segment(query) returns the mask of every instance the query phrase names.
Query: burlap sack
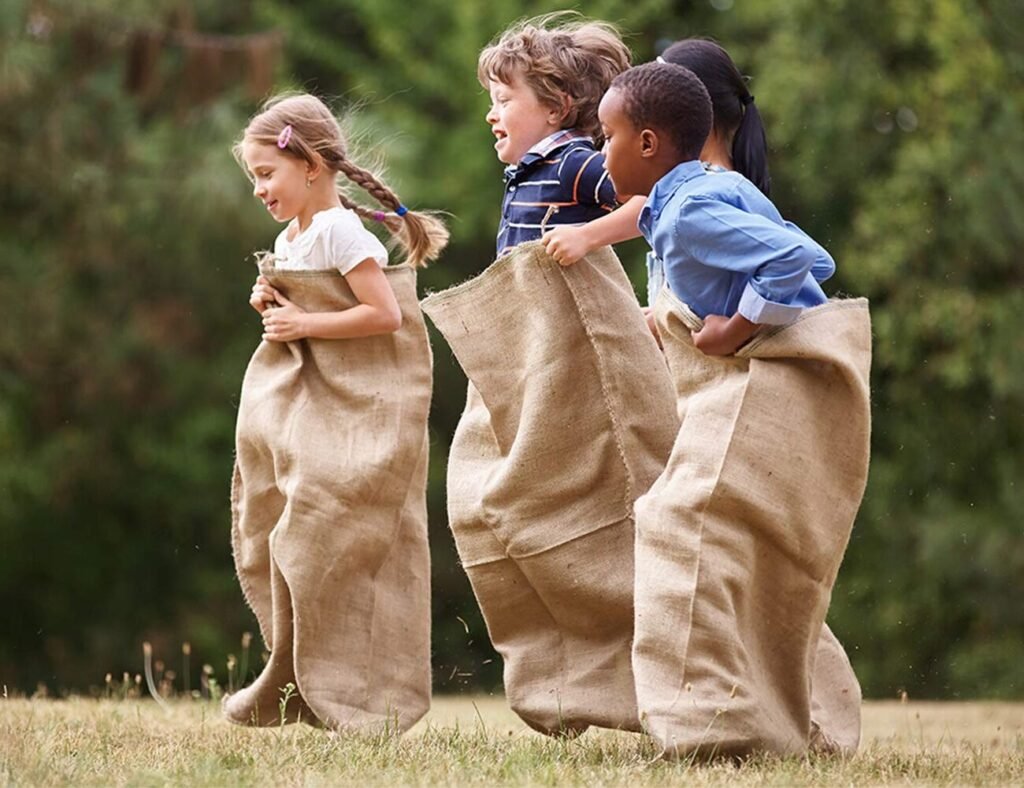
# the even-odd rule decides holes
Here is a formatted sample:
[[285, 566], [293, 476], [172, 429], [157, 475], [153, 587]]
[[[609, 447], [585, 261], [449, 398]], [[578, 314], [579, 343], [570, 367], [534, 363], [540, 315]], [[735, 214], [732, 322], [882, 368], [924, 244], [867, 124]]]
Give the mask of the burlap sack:
[[826, 623], [822, 628], [813, 662], [813, 671], [811, 687], [811, 722], [810, 749], [819, 753], [834, 754], [853, 754], [858, 749], [861, 735], [861, 714], [862, 696], [860, 686], [845, 650]]
[[633, 290], [612, 250], [604, 248], [569, 268], [559, 267], [536, 242], [521, 245], [470, 281], [426, 299], [422, 307], [444, 336], [470, 380], [466, 406], [451, 446], [447, 479], [450, 526], [493, 642], [504, 659], [505, 690], [513, 709], [531, 726], [545, 732], [578, 731], [589, 725], [638, 729], [630, 655], [633, 613], [633, 501], [653, 483], [667, 458], [675, 432], [674, 399], [664, 360], [646, 328]]
[[[393, 334], [358, 339], [263, 342], [252, 357], [243, 382], [237, 425], [237, 459], [232, 493], [234, 554], [239, 579], [272, 656], [257, 682], [225, 701], [227, 717], [242, 724], [274, 724], [279, 718], [280, 688], [290, 680], [297, 686], [296, 708], [287, 710], [290, 719], [310, 709], [320, 722], [334, 729], [376, 728], [407, 729], [428, 710], [430, 694], [430, 606], [425, 491], [428, 450], [426, 429], [432, 382], [430, 349], [417, 301], [414, 269], [403, 265], [384, 269], [402, 310], [403, 326]], [[308, 311], [337, 311], [357, 304], [344, 278], [336, 272], [264, 271], [273, 286]]]
[[[869, 452], [870, 322], [866, 300], [835, 301], [806, 311], [793, 325], [758, 336], [733, 357], [709, 357], [694, 348], [690, 332], [702, 323], [664, 288], [654, 306], [676, 392], [681, 426], [664, 474], [637, 503], [636, 631], [633, 658], [639, 708], [646, 728], [669, 755], [702, 754], [744, 755], [756, 751], [800, 754], [812, 743], [812, 710], [823, 716], [822, 731], [838, 749], [853, 749], [859, 736], [859, 692], [843, 652], [829, 632], [820, 642], [830, 594], [866, 483]], [[855, 694], [857, 706], [844, 700]]]

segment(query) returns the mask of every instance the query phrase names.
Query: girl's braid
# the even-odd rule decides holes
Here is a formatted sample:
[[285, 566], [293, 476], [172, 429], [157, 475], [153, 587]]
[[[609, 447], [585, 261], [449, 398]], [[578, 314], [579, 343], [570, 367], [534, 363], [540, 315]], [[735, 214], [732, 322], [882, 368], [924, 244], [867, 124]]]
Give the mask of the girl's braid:
[[[435, 259], [448, 242], [448, 232], [443, 222], [435, 216], [428, 213], [409, 211], [403, 207], [399, 197], [372, 173], [358, 166], [347, 157], [342, 149], [338, 148], [329, 153], [329, 166], [342, 174], [372, 196], [382, 206], [389, 209], [388, 213], [370, 210], [358, 204], [339, 191], [339, 198], [344, 206], [356, 211], [362, 217], [383, 223], [405, 249], [409, 263], [417, 267]], [[400, 215], [396, 213], [401, 207], [404, 212]]]
[[397, 209], [401, 203], [395, 194], [385, 185], [378, 180], [372, 173], [357, 166], [346, 157], [342, 156], [336, 163], [338, 170], [372, 196], [381, 205], [393, 211]]

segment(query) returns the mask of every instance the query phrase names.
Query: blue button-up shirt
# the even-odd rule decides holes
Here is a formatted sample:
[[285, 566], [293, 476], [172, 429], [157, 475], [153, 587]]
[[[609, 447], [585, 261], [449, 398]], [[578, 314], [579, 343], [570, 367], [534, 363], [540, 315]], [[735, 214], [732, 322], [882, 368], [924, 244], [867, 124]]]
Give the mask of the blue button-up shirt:
[[757, 324], [786, 324], [793, 321], [804, 308], [823, 304], [827, 299], [819, 284], [834, 274], [835, 264], [828, 252], [793, 223], [784, 220], [772, 202], [748, 180], [736, 172], [707, 172], [698, 160], [679, 164], [656, 183], [640, 214], [639, 227], [654, 252], [649, 258], [649, 296], [655, 297], [662, 281], [702, 319], [710, 314], [729, 316], [738, 313]]
[[540, 238], [544, 230], [559, 225], [580, 225], [605, 215], [616, 207], [614, 188], [604, 167], [604, 157], [594, 146], [593, 141], [576, 130], [569, 129], [556, 132], [530, 148], [518, 164], [506, 168], [501, 220], [497, 237], [497, 252], [499, 256], [519, 244]]

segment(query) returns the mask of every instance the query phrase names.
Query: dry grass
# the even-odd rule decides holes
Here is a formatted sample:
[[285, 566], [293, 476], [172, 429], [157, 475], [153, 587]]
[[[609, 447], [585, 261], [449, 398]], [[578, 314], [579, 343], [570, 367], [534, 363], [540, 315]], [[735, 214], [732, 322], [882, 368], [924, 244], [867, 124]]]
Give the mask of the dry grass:
[[656, 761], [652, 747], [642, 737], [612, 732], [590, 732], [575, 741], [554, 741], [529, 732], [498, 698], [437, 698], [430, 716], [400, 740], [337, 737], [303, 726], [258, 730], [235, 728], [221, 720], [216, 707], [206, 702], [172, 702], [166, 712], [153, 702], [75, 699], [64, 701], [0, 699], [0, 784], [5, 785], [390, 785], [697, 785], [999, 785], [1024, 783], [1024, 704], [976, 703], [868, 703], [864, 710], [864, 744], [854, 758], [753, 759], [742, 765], [693, 766]]

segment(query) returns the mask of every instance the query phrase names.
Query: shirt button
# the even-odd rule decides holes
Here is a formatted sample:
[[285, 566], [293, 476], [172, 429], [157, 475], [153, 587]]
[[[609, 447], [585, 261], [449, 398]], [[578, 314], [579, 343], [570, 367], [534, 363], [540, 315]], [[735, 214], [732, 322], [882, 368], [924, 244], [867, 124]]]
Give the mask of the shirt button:
[[513, 184], [514, 185], [510, 185], [509, 190], [510, 192], [514, 192], [516, 190], [516, 186]]

